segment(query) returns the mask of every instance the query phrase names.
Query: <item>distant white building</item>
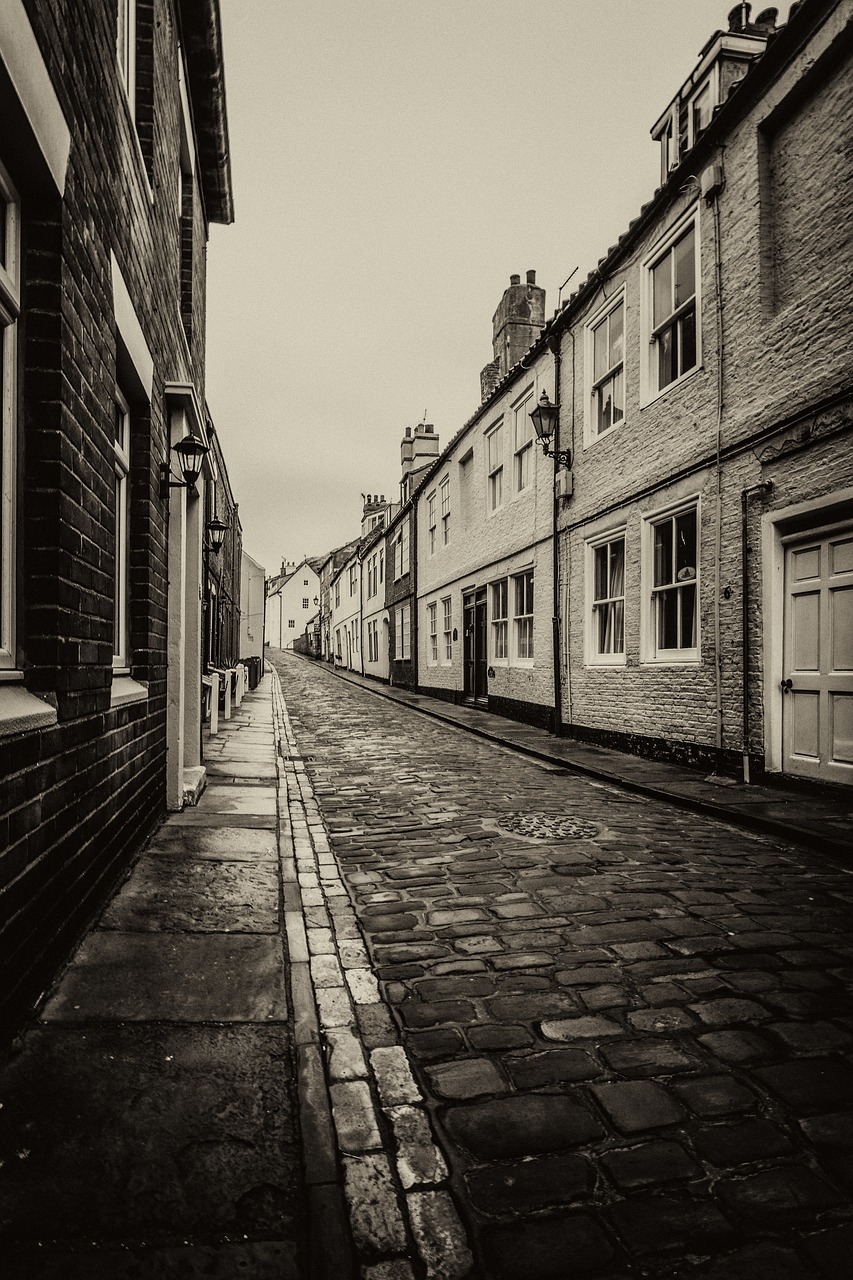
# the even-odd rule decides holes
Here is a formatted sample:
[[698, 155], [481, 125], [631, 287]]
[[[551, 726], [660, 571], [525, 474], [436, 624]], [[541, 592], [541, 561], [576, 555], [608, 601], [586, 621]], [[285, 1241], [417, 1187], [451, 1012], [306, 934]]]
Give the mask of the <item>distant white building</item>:
[[265, 626], [265, 642], [274, 648], [292, 649], [294, 640], [304, 634], [307, 622], [318, 613], [320, 586], [320, 579], [315, 565], [316, 561], [307, 559], [298, 565], [285, 562], [282, 566], [282, 572], [270, 581], [267, 588]]
[[240, 658], [259, 657], [263, 658], [265, 607], [265, 594], [266, 573], [264, 568], [243, 550], [241, 565], [241, 590], [240, 605], [241, 611], [240, 634]]

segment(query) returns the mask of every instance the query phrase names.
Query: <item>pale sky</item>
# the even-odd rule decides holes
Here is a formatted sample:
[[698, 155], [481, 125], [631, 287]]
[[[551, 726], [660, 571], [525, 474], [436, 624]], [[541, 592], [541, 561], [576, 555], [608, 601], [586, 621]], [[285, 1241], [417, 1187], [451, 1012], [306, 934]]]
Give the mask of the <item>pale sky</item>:
[[689, 73], [712, 31], [726, 28], [731, 0], [303, 0], [220, 0], [236, 221], [211, 230], [208, 258], [207, 399], [223, 445], [248, 551], [272, 575], [282, 560], [322, 553], [358, 535], [363, 492], [398, 496], [403, 428], [433, 422], [443, 447], [479, 406], [479, 370], [492, 359], [491, 318], [511, 275], [533, 269], [546, 292], [546, 315], [554, 314], [560, 285], [579, 266], [564, 299], [613, 243], [658, 185], [660, 159], [648, 131]]

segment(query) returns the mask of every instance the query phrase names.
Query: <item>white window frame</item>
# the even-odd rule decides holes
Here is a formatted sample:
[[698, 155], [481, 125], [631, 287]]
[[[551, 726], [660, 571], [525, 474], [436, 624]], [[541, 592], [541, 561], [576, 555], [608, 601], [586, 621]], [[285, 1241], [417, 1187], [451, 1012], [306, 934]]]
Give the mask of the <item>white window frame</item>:
[[128, 632], [129, 522], [129, 486], [131, 418], [129, 404], [120, 389], [115, 387], [115, 435], [113, 443], [115, 487], [115, 522], [114, 545], [115, 564], [114, 595], [114, 649], [112, 661], [114, 673], [129, 673]]
[[350, 597], [355, 595], [357, 587], [357, 566], [353, 565], [349, 567], [349, 591]]
[[116, 51], [120, 79], [126, 94], [132, 116], [135, 116], [136, 94], [137, 7], [136, 0], [117, 0], [117, 28]]
[[411, 656], [411, 628], [410, 605], [404, 604], [395, 608], [395, 661], [408, 661]]
[[434, 666], [438, 664], [438, 640], [437, 617], [437, 603], [433, 602], [427, 605], [428, 656], [427, 658], [428, 664]]
[[439, 484], [442, 532], [442, 541], [443, 545], [448, 545], [450, 538], [450, 518], [451, 514], [450, 501], [450, 488], [449, 477], [445, 477]]
[[[585, 408], [584, 421], [584, 444], [586, 448], [608, 436], [613, 432], [624, 427], [626, 419], [627, 393], [626, 363], [625, 359], [627, 310], [626, 303], [626, 289], [622, 285], [591, 317], [584, 325]], [[622, 360], [610, 368], [606, 374], [596, 380], [594, 355], [595, 333], [605, 322], [609, 325], [611, 316], [621, 305], [623, 309], [623, 339]], [[623, 416], [602, 431], [597, 431], [598, 409], [597, 402], [599, 389], [621, 369], [623, 384]]]
[[[701, 578], [702, 522], [701, 501], [699, 495], [694, 494], [644, 516], [642, 528], [641, 569], [641, 660], [644, 664], [663, 666], [698, 666], [701, 661]], [[657, 608], [654, 598], [661, 594], [661, 588], [654, 588], [654, 546], [655, 528], [664, 521], [676, 518], [690, 510], [696, 511], [696, 553], [695, 578], [685, 580], [684, 585], [694, 582], [696, 590], [695, 617], [695, 646], [688, 649], [659, 649], [657, 645]]]
[[441, 599], [442, 608], [443, 640], [444, 638], [442, 665], [449, 665], [452, 661], [453, 632], [452, 619], [452, 597], [448, 596]]
[[403, 522], [401, 529], [401, 576], [406, 576], [410, 571], [410, 524], [408, 515]]
[[384, 550], [380, 550], [379, 559], [379, 582], [380, 584], [384, 582]]
[[338, 578], [335, 583], [335, 606], [338, 607], [340, 606], [340, 578]]
[[0, 401], [0, 543], [0, 673], [12, 673], [16, 666], [16, 564], [17, 408], [18, 320], [20, 313], [20, 206], [19, 198], [4, 168], [0, 164], [0, 199], [3, 203], [5, 216], [5, 240], [0, 268]]
[[[586, 634], [586, 664], [592, 666], [613, 667], [626, 665], [627, 636], [626, 619], [626, 602], [627, 530], [625, 524], [599, 533], [586, 542], [585, 600]], [[621, 597], [613, 596], [597, 601], [595, 595], [595, 570], [596, 554], [602, 547], [609, 547], [621, 540], [623, 547], [623, 589]], [[598, 607], [608, 607], [621, 598], [623, 609], [623, 648], [621, 652], [602, 653], [598, 651]]]
[[430, 556], [434, 555], [436, 547], [436, 534], [437, 530], [436, 517], [436, 492], [434, 489], [427, 497], [427, 517], [428, 539], [428, 553]]
[[676, 168], [680, 160], [679, 135], [678, 103], [676, 100], [668, 114], [668, 121], [662, 129], [659, 136], [661, 144], [661, 182], [665, 184], [671, 171]]
[[535, 455], [533, 448], [534, 432], [529, 408], [532, 397], [532, 386], [512, 405], [513, 421], [513, 489], [515, 494], [527, 492], [533, 486]]
[[708, 121], [705, 128], [711, 123], [716, 105], [719, 101], [719, 75], [720, 65], [717, 61], [710, 69], [708, 74], [699, 81], [686, 100], [687, 128], [686, 137], [686, 145], [688, 149], [693, 147], [699, 136], [695, 128], [695, 120], [694, 116], [696, 103], [707, 88], [709, 96], [709, 110]]
[[509, 580], [505, 577], [490, 584], [489, 590], [490, 628], [490, 640], [489, 647], [491, 661], [496, 664], [509, 665]]
[[[533, 602], [526, 599], [522, 603], [531, 606], [529, 612], [519, 613], [518, 608], [518, 583], [531, 579], [530, 593], [535, 601], [535, 577], [533, 568], [511, 575], [511, 600], [513, 627], [512, 632], [512, 652], [514, 665], [523, 666], [532, 666], [535, 659], [534, 637], [535, 617]], [[523, 595], [527, 595], [527, 587], [525, 586]], [[522, 648], [526, 648], [528, 652], [522, 654]], [[522, 644], [522, 636], [528, 637]]]
[[486, 451], [487, 489], [487, 510], [491, 515], [503, 507], [504, 443], [504, 424], [502, 418], [492, 424], [484, 434]]
[[304, 598], [303, 596], [302, 601], [302, 605], [303, 609], [309, 609], [309, 598]]
[[[641, 295], [641, 350], [644, 354], [641, 360], [641, 404], [645, 406], [655, 401], [697, 373], [702, 367], [702, 347], [701, 230], [699, 206], [695, 206], [666, 232], [644, 258], [641, 269], [642, 282]], [[694, 364], [664, 386], [658, 386], [659, 349], [654, 324], [653, 288], [653, 270], [685, 235], [689, 233], [692, 226], [694, 237], [694, 271], [695, 289], [694, 296], [696, 360]], [[671, 312], [667, 320], [658, 326], [658, 334], [671, 324], [671, 317], [686, 313], [686, 303]]]

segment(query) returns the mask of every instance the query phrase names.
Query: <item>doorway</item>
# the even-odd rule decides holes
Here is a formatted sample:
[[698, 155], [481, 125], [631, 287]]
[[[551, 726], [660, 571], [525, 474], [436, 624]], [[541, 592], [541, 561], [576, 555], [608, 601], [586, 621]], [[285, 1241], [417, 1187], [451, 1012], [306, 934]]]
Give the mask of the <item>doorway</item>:
[[784, 603], [781, 688], [782, 704], [782, 767], [785, 772], [804, 777], [853, 784], [853, 524], [787, 542], [784, 554]]
[[485, 703], [487, 699], [487, 619], [486, 588], [481, 588], [465, 596], [463, 603], [464, 643], [464, 685], [463, 692], [466, 699]]

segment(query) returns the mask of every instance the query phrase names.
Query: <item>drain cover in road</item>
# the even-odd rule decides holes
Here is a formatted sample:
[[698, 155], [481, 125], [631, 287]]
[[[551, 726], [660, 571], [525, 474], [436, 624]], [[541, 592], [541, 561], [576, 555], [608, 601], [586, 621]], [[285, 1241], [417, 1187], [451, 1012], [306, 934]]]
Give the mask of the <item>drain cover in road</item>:
[[590, 838], [598, 834], [598, 827], [591, 823], [574, 817], [517, 811], [505, 814], [498, 818], [496, 824], [499, 828], [527, 838], [553, 840], [557, 839]]

